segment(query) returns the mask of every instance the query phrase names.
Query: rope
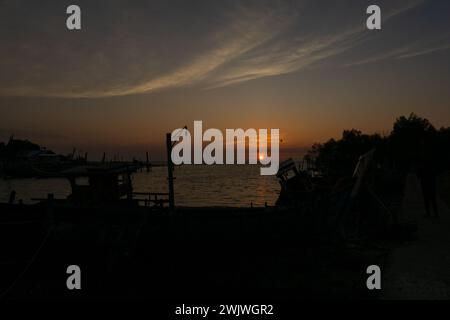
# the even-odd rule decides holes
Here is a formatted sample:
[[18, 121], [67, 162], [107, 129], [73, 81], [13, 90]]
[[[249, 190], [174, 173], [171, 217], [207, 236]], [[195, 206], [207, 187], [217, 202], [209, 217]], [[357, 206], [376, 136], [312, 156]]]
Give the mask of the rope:
[[23, 270], [12, 283], [12, 284], [1, 293], [0, 294], [0, 300], [3, 300], [6, 296], [17, 284], [29, 270], [39, 255], [46, 243], [50, 236], [50, 235], [53, 231], [53, 225], [48, 231], [44, 238], [29, 262], [25, 268]]

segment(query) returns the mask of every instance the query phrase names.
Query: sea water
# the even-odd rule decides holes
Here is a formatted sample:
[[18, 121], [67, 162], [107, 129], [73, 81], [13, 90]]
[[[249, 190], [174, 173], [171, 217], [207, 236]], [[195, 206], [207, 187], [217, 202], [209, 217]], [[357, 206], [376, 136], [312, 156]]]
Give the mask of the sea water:
[[[182, 206], [223, 206], [248, 207], [252, 204], [256, 206], [273, 205], [279, 194], [280, 186], [275, 176], [260, 176], [260, 169], [258, 165], [209, 166], [205, 165], [192, 165], [188, 166], [176, 166], [174, 172], [175, 204]], [[71, 193], [69, 181], [61, 178], [57, 179], [14, 179], [6, 180], [0, 179], [0, 202], [7, 202], [10, 194], [13, 189], [17, 194], [16, 199], [22, 199], [24, 203], [32, 203], [31, 198], [46, 198], [49, 193], [53, 193], [55, 198], [59, 199], [67, 197]], [[134, 192], [168, 192], [167, 167], [153, 167], [149, 173], [144, 170], [133, 175]]]

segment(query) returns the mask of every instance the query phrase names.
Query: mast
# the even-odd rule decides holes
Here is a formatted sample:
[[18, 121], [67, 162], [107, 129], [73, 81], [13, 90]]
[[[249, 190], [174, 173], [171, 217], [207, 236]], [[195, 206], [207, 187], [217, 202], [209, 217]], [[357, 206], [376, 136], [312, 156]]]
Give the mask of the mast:
[[171, 133], [167, 133], [166, 136], [167, 159], [168, 176], [169, 190], [169, 206], [170, 210], [174, 210], [174, 184], [173, 179], [174, 181], [173, 172], [173, 164], [171, 158], [172, 144], [171, 137]]

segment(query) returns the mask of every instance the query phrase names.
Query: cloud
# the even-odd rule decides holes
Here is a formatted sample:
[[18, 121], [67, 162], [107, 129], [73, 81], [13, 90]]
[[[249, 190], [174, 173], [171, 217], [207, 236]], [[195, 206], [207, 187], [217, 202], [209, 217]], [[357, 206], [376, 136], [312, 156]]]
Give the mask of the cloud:
[[236, 38], [226, 39], [222, 45], [198, 56], [194, 58], [186, 65], [168, 74], [162, 76], [128, 88], [123, 88], [106, 92], [88, 94], [91, 96], [106, 95], [106, 96], [135, 94], [149, 92], [161, 89], [174, 87], [187, 86], [200, 82], [221, 66], [255, 48], [272, 38], [274, 33], [284, 28], [289, 23], [285, 20], [281, 19], [276, 14], [266, 13], [262, 15], [257, 15], [243, 12], [237, 15], [238, 17], [226, 30], [220, 33], [224, 34], [231, 31], [238, 35]]
[[[16, 70], [12, 68], [10, 73], [17, 71], [23, 75], [16, 85], [0, 84], [0, 91], [3, 95], [64, 97], [71, 98], [84, 98], [118, 96], [145, 93], [168, 88], [187, 86], [200, 82], [217, 68], [247, 52], [273, 37], [289, 23], [285, 6], [279, 6], [274, 10], [266, 6], [252, 8], [237, 6], [221, 18], [227, 22], [208, 33], [198, 34], [199, 38], [203, 37], [208, 40], [206, 45], [200, 42], [199, 48], [190, 49], [184, 47], [187, 41], [174, 39], [172, 44], [169, 39], [162, 39], [171, 50], [165, 50], [160, 43], [145, 44], [137, 35], [120, 31], [96, 42], [90, 44], [89, 48], [71, 46], [70, 44], [53, 47], [51, 51], [30, 39], [12, 44], [13, 50], [22, 51], [25, 47], [27, 59], [17, 60], [13, 57], [4, 57], [2, 65], [7, 68], [9, 63], [16, 66]], [[62, 73], [53, 68], [53, 61], [48, 61], [43, 55], [54, 56], [56, 51], [58, 58], [65, 57], [67, 61], [63, 67], [66, 72]], [[187, 33], [185, 37], [193, 37], [192, 42], [197, 43], [195, 35]], [[130, 61], [130, 56], [134, 57], [135, 61]], [[29, 62], [39, 60], [39, 64]], [[14, 80], [13, 76], [6, 80]], [[182, 34], [184, 30], [176, 31]], [[163, 65], [164, 70], [158, 70]], [[53, 79], [47, 79], [54, 74]], [[51, 75], [46, 77], [45, 72]], [[116, 73], [115, 68], [119, 69]]]
[[[324, 35], [320, 34], [306, 35], [293, 41], [290, 37], [281, 39], [276, 43], [270, 43], [269, 48], [257, 48], [245, 56], [240, 63], [235, 66], [229, 68], [214, 79], [210, 79], [213, 84], [208, 88], [216, 88], [264, 77], [275, 76], [299, 71], [316, 63], [343, 53], [359, 45], [368, 38], [368, 33], [364, 24], [359, 22], [354, 26], [350, 26], [345, 29], [340, 28], [332, 29], [333, 33]], [[395, 8], [384, 15], [384, 23], [398, 15], [403, 13], [423, 3], [423, 0], [412, 1], [400, 7]]]
[[441, 39], [432, 43], [426, 42], [419, 42], [409, 45], [393, 49], [390, 51], [386, 52], [366, 58], [361, 60], [355, 61], [345, 65], [347, 67], [362, 65], [371, 63], [375, 63], [387, 60], [394, 60], [414, 58], [425, 55], [431, 54], [440, 51], [444, 51], [450, 49], [450, 38], [449, 37]]
[[[141, 8], [127, 11], [118, 5], [115, 12], [126, 11], [117, 17], [113, 8], [97, 27], [99, 31], [88, 30], [76, 36], [54, 31], [50, 24], [41, 34], [47, 38], [41, 39], [35, 35], [15, 37], [5, 40], [6, 49], [0, 56], [0, 65], [5, 71], [0, 78], [0, 94], [16, 96], [41, 96], [75, 98], [91, 98], [142, 94], [170, 88], [195, 86], [205, 89], [227, 86], [247, 81], [295, 72], [340, 55], [370, 39], [371, 33], [366, 30], [360, 4], [353, 8], [330, 2], [328, 16], [318, 19], [324, 15], [322, 6], [316, 5], [315, 1], [294, 1], [279, 1], [231, 2], [224, 8], [218, 8], [211, 2], [205, 2], [204, 12], [200, 14], [196, 11], [177, 14], [173, 17], [155, 17], [150, 19], [141, 13]], [[432, 48], [424, 46], [412, 51], [393, 49], [380, 55], [367, 56], [348, 65], [363, 64], [391, 58], [406, 58], [446, 49], [445, 46]], [[383, 12], [384, 23], [422, 3], [421, 1], [388, 1]], [[118, 20], [116, 24], [107, 25], [112, 16]], [[179, 29], [173, 26], [186, 26]]]
[[428, 54], [436, 52], [450, 49], [450, 44], [446, 45], [437, 46], [432, 48], [425, 48], [415, 51], [410, 51], [401, 55], [395, 58], [400, 59], [411, 58]]

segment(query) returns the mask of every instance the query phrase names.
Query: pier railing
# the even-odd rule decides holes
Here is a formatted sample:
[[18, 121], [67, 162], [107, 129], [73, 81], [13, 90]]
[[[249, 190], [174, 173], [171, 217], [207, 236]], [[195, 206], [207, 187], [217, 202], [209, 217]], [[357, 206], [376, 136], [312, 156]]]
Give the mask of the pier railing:
[[169, 193], [158, 193], [138, 192], [134, 192], [132, 193], [133, 197], [133, 201], [134, 200], [138, 201], [140, 205], [146, 206], [150, 206], [163, 207], [167, 204], [169, 204]]

